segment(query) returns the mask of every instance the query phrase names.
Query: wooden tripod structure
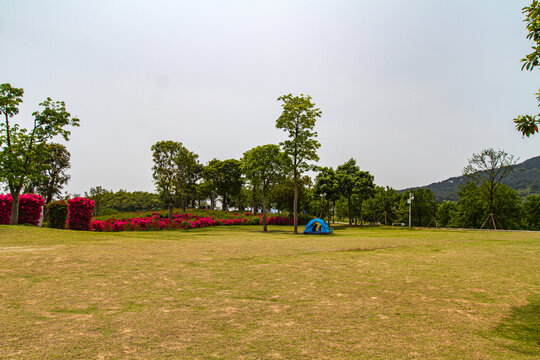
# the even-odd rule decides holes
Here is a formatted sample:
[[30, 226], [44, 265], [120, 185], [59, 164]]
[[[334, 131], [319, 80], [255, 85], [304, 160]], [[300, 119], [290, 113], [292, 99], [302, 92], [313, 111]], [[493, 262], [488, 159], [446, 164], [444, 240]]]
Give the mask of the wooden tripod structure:
[[490, 213], [482, 225], [480, 229], [483, 229], [486, 224], [490, 219], [494, 230], [497, 230], [496, 222], [499, 223], [499, 227], [502, 231], [503, 228], [499, 222], [498, 221], [497, 222], [493, 213]]

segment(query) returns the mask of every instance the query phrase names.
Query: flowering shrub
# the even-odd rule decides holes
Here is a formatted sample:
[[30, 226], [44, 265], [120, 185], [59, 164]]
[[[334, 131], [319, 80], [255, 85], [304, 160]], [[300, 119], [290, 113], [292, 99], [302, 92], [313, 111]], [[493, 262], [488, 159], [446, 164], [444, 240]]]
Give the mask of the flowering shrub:
[[68, 224], [68, 228], [72, 230], [91, 230], [91, 225], [92, 216], [94, 205], [94, 201], [89, 199], [80, 197], [76, 197], [68, 201], [68, 211], [69, 215]]
[[40, 195], [34, 194], [22, 194], [19, 199], [19, 215], [18, 224], [30, 224], [38, 226], [42, 215], [42, 208], [45, 203], [44, 199]]
[[12, 207], [12, 198], [10, 194], [6, 194], [8, 195], [0, 195], [0, 224], [5, 225], [9, 224], [10, 222], [11, 213]]
[[51, 202], [47, 205], [49, 223], [52, 228], [65, 229], [67, 221], [68, 215], [68, 203], [64, 200]]

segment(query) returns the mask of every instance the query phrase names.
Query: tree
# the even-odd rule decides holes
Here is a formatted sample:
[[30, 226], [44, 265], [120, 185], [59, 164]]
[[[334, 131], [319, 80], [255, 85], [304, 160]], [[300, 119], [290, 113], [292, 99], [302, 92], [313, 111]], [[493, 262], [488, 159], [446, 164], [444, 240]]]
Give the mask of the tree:
[[[212, 159], [203, 170], [204, 177], [206, 181], [212, 184], [213, 191], [222, 197], [222, 210], [227, 211], [231, 197], [239, 196], [243, 184], [242, 177], [242, 163], [238, 160], [234, 159], [230, 159], [222, 161], [217, 159]], [[212, 200], [212, 209], [216, 201]]]
[[[477, 184], [484, 197], [487, 202], [489, 210], [489, 217], [494, 228], [496, 228], [495, 219], [494, 220], [495, 208], [494, 199], [497, 192], [501, 185], [501, 182], [512, 170], [517, 161], [514, 157], [501, 150], [495, 150], [491, 148], [482, 150], [480, 153], [473, 155], [468, 164], [463, 170], [463, 175], [466, 176]], [[484, 187], [479, 185], [485, 184]]]
[[365, 205], [366, 211], [371, 218], [373, 218], [373, 222], [379, 221], [384, 217], [384, 224], [387, 225], [389, 220], [395, 220], [397, 217], [393, 210], [394, 204], [399, 201], [401, 197], [399, 193], [394, 189], [390, 187], [385, 188], [380, 186], [376, 186], [374, 190], [374, 196], [366, 200]]
[[355, 180], [353, 188], [353, 193], [358, 204], [359, 210], [359, 217], [362, 226], [363, 224], [363, 202], [373, 196], [375, 186], [374, 181], [374, 176], [367, 171], [359, 171], [358, 175]]
[[244, 153], [242, 160], [242, 169], [248, 180], [253, 184], [257, 184], [261, 191], [262, 203], [263, 227], [263, 231], [267, 231], [267, 219], [266, 214], [268, 193], [271, 186], [275, 184], [284, 178], [289, 166], [289, 159], [285, 153], [281, 152], [278, 145], [270, 144], [256, 147]]
[[90, 194], [85, 194], [85, 197], [90, 198], [94, 201], [94, 209], [93, 207], [94, 216], [98, 216], [100, 213], [102, 209], [104, 200], [104, 196], [109, 193], [112, 193], [112, 191], [109, 191], [100, 186], [95, 186], [97, 187], [91, 187], [89, 193]]
[[294, 188], [293, 213], [294, 213], [294, 233], [298, 234], [298, 180], [302, 173], [313, 168], [309, 165], [309, 161], [318, 161], [319, 158], [316, 152], [321, 144], [316, 140], [317, 132], [313, 131], [317, 118], [320, 117], [322, 112], [311, 101], [312, 97], [303, 95], [295, 96], [289, 94], [278, 97], [278, 101], [282, 101], [283, 112], [276, 122], [276, 128], [281, 129], [288, 133], [289, 140], [282, 142], [281, 145], [284, 151], [292, 159], [292, 168]]
[[187, 199], [195, 196], [196, 190], [196, 184], [202, 172], [202, 167], [198, 161], [198, 155], [190, 151], [180, 144], [177, 154], [175, 158], [176, 174], [174, 181], [174, 186], [175, 194], [179, 197], [182, 208], [185, 212]]
[[46, 145], [50, 140], [59, 135], [67, 142], [71, 133], [65, 128], [69, 126], [79, 126], [79, 119], [73, 117], [67, 112], [63, 101], [53, 101], [50, 97], [38, 105], [44, 108], [31, 114], [34, 118], [33, 126], [30, 131], [16, 124], [10, 124], [9, 119], [18, 113], [18, 106], [22, 101], [23, 89], [14, 88], [9, 84], [1, 84], [0, 89], [0, 111], [6, 118], [0, 130], [0, 149], [2, 160], [0, 164], [0, 179], [6, 182], [13, 200], [10, 224], [17, 224], [19, 212], [19, 198], [22, 188], [30, 182], [35, 182], [39, 180], [47, 166], [39, 160], [46, 157], [47, 150]]
[[360, 168], [356, 165], [356, 161], [352, 158], [345, 163], [337, 167], [336, 172], [340, 186], [341, 195], [343, 195], [347, 200], [348, 211], [349, 225], [352, 225], [351, 199], [355, 189], [355, 184], [359, 176], [360, 172]]
[[173, 196], [178, 175], [177, 158], [183, 147], [181, 143], [172, 141], [160, 141], [150, 147], [152, 148], [154, 165], [152, 168], [154, 182], [159, 192], [162, 191], [168, 202], [168, 214], [169, 218], [173, 218]]
[[46, 144], [44, 153], [45, 157], [41, 161], [45, 166], [40, 179], [35, 184], [36, 189], [39, 194], [44, 197], [45, 201], [47, 204], [52, 201], [55, 196], [61, 195], [62, 188], [68, 183], [70, 177], [67, 173], [67, 171], [70, 167], [70, 154], [66, 147], [63, 145], [55, 143]]
[[[540, 65], [540, 4], [538, 0], [533, 0], [530, 6], [523, 7], [522, 11], [525, 16], [526, 27], [528, 32], [527, 39], [533, 41], [535, 45], [532, 47], [533, 51], [520, 61], [523, 63], [522, 70], [526, 69], [526, 70], [531, 71]], [[540, 114], [535, 115], [519, 115], [514, 121], [517, 130], [521, 132], [523, 135], [528, 137], [533, 134], [538, 133], [538, 126], [540, 123]], [[537, 94], [537, 99], [540, 103], [540, 90]]]
[[535, 230], [540, 230], [540, 194], [536, 195], [531, 195], [527, 197], [523, 205], [524, 220], [526, 225], [528, 229]]
[[330, 224], [330, 202], [334, 202], [339, 198], [340, 194], [339, 181], [335, 171], [330, 167], [321, 167], [317, 175], [315, 181], [314, 191], [315, 195], [321, 196], [326, 202], [326, 216]]
[[[270, 196], [270, 200], [277, 210], [282, 211], [286, 211], [292, 214], [294, 207], [294, 198], [291, 198], [291, 195], [294, 191], [294, 182], [292, 178], [288, 178], [273, 186]], [[298, 179], [298, 200], [297, 207], [298, 211], [307, 211], [309, 208], [309, 203], [311, 200], [311, 194], [309, 190], [312, 186], [312, 181], [310, 177], [306, 175]]]

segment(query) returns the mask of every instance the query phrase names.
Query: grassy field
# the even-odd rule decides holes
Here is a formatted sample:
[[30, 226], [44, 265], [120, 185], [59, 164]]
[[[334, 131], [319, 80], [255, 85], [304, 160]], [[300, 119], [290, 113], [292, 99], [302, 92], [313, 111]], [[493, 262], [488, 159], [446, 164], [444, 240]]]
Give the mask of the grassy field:
[[332, 236], [292, 236], [290, 227], [270, 227], [270, 233], [260, 233], [260, 227], [220, 227], [183, 231], [107, 233], [73, 232], [20, 226], [14, 227], [0, 226], [0, 358], [15, 359], [538, 359], [540, 355], [540, 233], [393, 229], [389, 228], [337, 229]]

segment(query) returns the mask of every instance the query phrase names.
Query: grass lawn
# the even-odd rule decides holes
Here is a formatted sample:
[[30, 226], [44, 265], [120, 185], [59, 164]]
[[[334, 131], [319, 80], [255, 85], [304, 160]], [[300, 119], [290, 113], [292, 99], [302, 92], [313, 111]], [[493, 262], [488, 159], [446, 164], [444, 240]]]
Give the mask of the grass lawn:
[[538, 359], [540, 355], [540, 233], [443, 230], [416, 230], [385, 228], [338, 228], [332, 236], [292, 236], [290, 227], [270, 227], [270, 233], [261, 233], [261, 226], [219, 227], [182, 231], [106, 233], [76, 232], [20, 226], [0, 226], [0, 358], [15, 359]]

